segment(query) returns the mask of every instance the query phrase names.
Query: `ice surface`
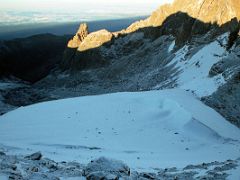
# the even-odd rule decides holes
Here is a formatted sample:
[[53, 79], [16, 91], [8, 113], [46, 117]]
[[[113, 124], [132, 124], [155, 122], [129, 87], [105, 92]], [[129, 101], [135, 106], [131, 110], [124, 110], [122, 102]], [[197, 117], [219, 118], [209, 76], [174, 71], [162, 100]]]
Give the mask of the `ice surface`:
[[119, 93], [94, 96], [90, 96], [47, 102], [20, 108], [14, 111], [8, 113], [0, 117], [0, 144], [16, 148], [9, 149], [9, 152], [21, 154], [28, 154], [31, 152], [41, 151], [46, 158], [46, 156], [57, 161], [66, 161], [75, 160], [83, 163], [87, 163], [91, 160], [102, 156], [121, 160], [134, 169], [148, 169], [159, 167], [183, 167], [189, 164], [196, 164], [205, 162], [220, 161], [238, 158], [240, 146], [240, 130], [228, 122], [212, 109], [206, 106], [189, 93], [182, 90], [173, 89], [171, 90], [128, 93]]

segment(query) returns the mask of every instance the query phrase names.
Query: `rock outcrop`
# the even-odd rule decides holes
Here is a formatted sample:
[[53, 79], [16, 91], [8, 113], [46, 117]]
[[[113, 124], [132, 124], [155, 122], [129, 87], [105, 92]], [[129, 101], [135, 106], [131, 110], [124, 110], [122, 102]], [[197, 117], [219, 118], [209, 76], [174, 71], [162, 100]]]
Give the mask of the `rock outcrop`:
[[86, 23], [83, 23], [82, 25], [81, 23], [79, 29], [73, 38], [68, 43], [67, 48], [73, 49], [77, 49], [78, 52], [84, 51], [102, 46], [103, 44], [108, 42], [112, 40], [113, 36], [113, 34], [106, 30], [105, 29], [90, 33], [90, 35], [88, 31], [88, 27]]
[[[104, 157], [100, 157], [100, 158], [93, 160], [88, 164], [84, 170], [84, 174], [87, 178], [88, 179], [113, 179], [119, 179], [119, 177], [124, 176], [130, 176], [130, 168], [125, 164], [121, 161], [110, 159]], [[110, 178], [111, 177], [113, 178]]]
[[35, 153], [34, 153], [25, 157], [26, 159], [33, 160], [37, 160], [35, 161], [40, 160], [41, 160], [42, 156], [41, 152], [37, 152]]
[[78, 70], [86, 68], [92, 68], [101, 66], [105, 64], [105, 61], [99, 52], [98, 47], [100, 47], [105, 44], [110, 42], [113, 38], [113, 34], [106, 30], [105, 29], [90, 33], [88, 33], [87, 26], [87, 24], [83, 23], [85, 24], [81, 24], [79, 29], [75, 36], [74, 35], [73, 39], [68, 42], [68, 45], [64, 53], [63, 60], [61, 64], [61, 68], [64, 70], [71, 68], [72, 70], [76, 69]]
[[68, 43], [67, 47], [70, 48], [78, 48], [79, 46], [87, 36], [89, 32], [88, 31], [88, 27], [86, 23], [82, 23], [84, 24], [81, 24], [76, 34]]
[[111, 41], [113, 37], [113, 34], [108, 31], [104, 29], [102, 30], [101, 30], [91, 33], [87, 36], [85, 38], [82, 42], [78, 47], [78, 51], [84, 51], [95, 48], [99, 47], [106, 43]]

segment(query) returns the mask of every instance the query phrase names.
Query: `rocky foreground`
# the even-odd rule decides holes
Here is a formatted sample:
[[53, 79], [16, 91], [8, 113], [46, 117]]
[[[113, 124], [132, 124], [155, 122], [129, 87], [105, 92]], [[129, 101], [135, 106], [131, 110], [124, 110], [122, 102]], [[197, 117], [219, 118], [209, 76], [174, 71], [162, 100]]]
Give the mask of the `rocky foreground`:
[[106, 180], [129, 179], [129, 180], [142, 179], [140, 180], [149, 179], [182, 180], [202, 179], [207, 180], [223, 180], [228, 178], [230, 172], [239, 168], [240, 158], [236, 160], [229, 160], [222, 162], [217, 162], [205, 163], [194, 165], [189, 165], [180, 170], [175, 167], [162, 169], [155, 169], [151, 172], [138, 172], [131, 169], [125, 164], [120, 161], [103, 157], [93, 160], [86, 165], [84, 165], [78, 162], [56, 162], [50, 159], [46, 158], [39, 152], [27, 156], [13, 155], [8, 155], [1, 151], [0, 152], [0, 179], [23, 180], [30, 180], [32, 179], [45, 180], [76, 179], [74, 180], [81, 179], [95, 180], [100, 179]]

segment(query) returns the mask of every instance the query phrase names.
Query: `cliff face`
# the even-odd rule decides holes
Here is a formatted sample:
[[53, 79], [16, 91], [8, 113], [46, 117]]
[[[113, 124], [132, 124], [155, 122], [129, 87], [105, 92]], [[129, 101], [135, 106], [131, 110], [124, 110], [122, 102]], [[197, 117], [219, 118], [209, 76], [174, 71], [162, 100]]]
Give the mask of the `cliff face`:
[[79, 46], [87, 36], [89, 34], [88, 29], [88, 27], [86, 23], [82, 23], [84, 24], [81, 24], [76, 34], [68, 43], [67, 47], [72, 48], [78, 48]]

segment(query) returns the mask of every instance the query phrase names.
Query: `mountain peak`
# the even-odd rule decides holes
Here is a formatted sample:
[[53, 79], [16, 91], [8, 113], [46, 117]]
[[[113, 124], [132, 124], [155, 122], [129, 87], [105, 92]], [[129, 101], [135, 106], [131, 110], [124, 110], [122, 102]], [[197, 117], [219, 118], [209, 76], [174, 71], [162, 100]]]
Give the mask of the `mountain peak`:
[[69, 41], [68, 46], [70, 48], [78, 48], [79, 46], [87, 36], [89, 34], [88, 29], [88, 27], [86, 23], [82, 23], [81, 25], [80, 23], [80, 26], [75, 36]]
[[240, 9], [238, 4], [236, 0], [175, 0], [172, 6], [178, 11], [186, 12], [187, 13], [191, 16], [200, 20], [206, 23], [216, 23], [220, 25], [224, 24], [234, 18], [238, 18], [239, 20], [239, 11]]
[[157, 26], [161, 25], [164, 20], [164, 17], [166, 17], [170, 15], [178, 12], [182, 12], [186, 13], [190, 16], [199, 20], [205, 23], [216, 23], [220, 25], [224, 24], [230, 21], [234, 18], [240, 19], [240, 6], [238, 0], [176, 0], [170, 5], [168, 5], [162, 6], [158, 9], [149, 17], [148, 21], [154, 25]]
[[231, 21], [234, 17], [240, 20], [240, 3], [236, 0], [176, 0], [171, 4], [166, 4], [161, 6], [155, 11], [151, 15], [151, 16], [144, 20], [138, 21], [129, 26], [126, 30], [120, 31], [121, 34], [125, 34], [133, 32], [141, 28], [147, 27], [154, 26], [154, 27], [161, 26], [166, 19], [172, 15], [176, 14], [180, 12], [185, 13], [189, 16], [204, 23], [215, 23], [219, 26]]

